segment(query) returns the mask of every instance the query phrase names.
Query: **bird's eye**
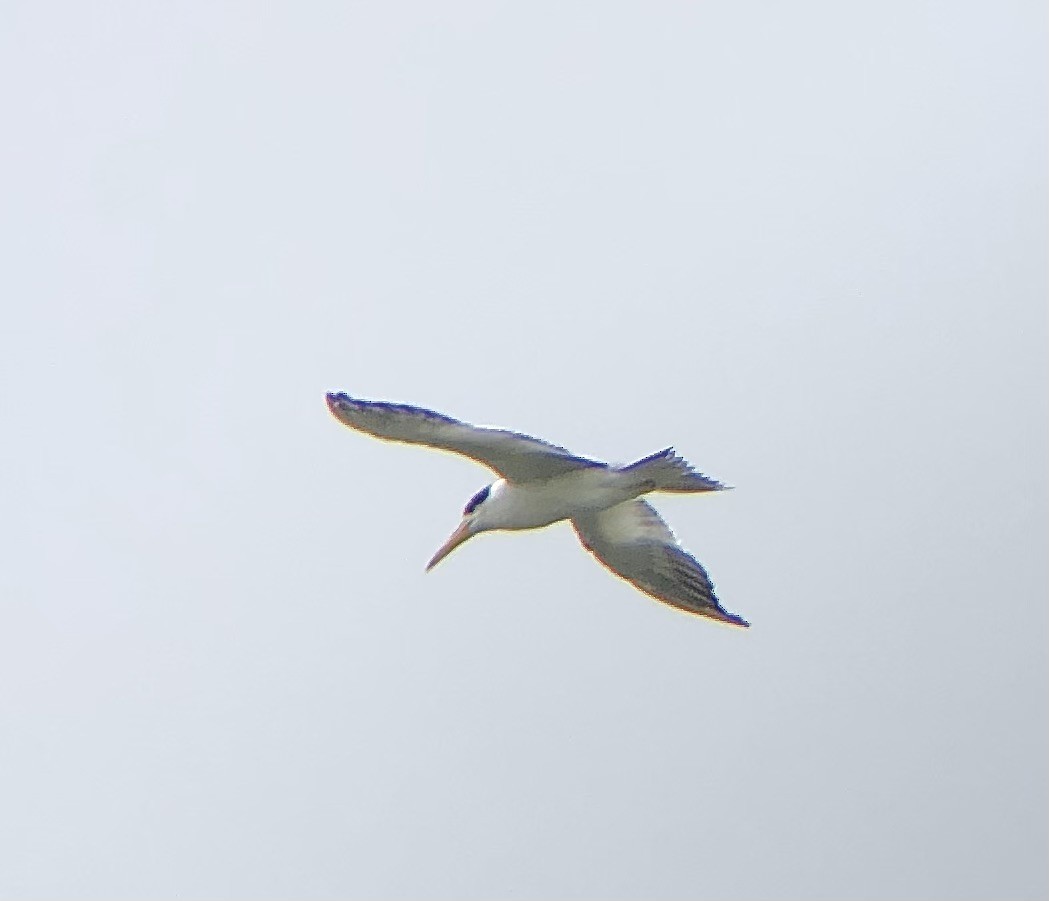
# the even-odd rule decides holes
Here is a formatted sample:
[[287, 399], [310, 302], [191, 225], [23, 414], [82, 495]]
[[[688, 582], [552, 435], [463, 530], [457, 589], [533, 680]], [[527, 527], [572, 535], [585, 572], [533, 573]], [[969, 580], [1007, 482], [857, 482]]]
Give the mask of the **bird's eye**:
[[464, 508], [464, 515], [472, 514], [476, 509], [489, 495], [490, 486], [486, 486], [473, 496]]

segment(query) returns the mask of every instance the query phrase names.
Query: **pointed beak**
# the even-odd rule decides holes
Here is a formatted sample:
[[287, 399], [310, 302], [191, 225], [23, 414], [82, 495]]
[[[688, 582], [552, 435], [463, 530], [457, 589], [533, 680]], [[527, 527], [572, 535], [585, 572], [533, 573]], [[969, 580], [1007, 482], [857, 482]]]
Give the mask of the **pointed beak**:
[[471, 537], [472, 533], [469, 520], [464, 520], [456, 529], [447, 540], [437, 551], [429, 562], [426, 567], [426, 571], [429, 571], [461, 544]]

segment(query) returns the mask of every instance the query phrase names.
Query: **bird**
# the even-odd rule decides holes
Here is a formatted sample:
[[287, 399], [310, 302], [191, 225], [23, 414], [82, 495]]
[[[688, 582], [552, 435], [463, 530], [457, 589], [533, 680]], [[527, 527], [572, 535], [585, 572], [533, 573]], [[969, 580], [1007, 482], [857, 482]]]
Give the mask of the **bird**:
[[670, 528], [644, 496], [653, 493], [704, 493], [725, 490], [727, 486], [695, 470], [670, 447], [621, 467], [574, 454], [560, 446], [507, 429], [474, 425], [425, 408], [403, 404], [359, 399], [339, 392], [325, 395], [332, 416], [347, 427], [385, 440], [421, 445], [462, 455], [490, 469], [498, 478], [475, 493], [465, 505], [460, 523], [425, 566], [428, 572], [471, 537], [485, 531], [535, 529], [569, 519], [583, 547], [612, 572], [646, 594], [684, 612], [738, 627], [750, 627], [747, 621], [721, 606], [705, 568], [681, 545]]

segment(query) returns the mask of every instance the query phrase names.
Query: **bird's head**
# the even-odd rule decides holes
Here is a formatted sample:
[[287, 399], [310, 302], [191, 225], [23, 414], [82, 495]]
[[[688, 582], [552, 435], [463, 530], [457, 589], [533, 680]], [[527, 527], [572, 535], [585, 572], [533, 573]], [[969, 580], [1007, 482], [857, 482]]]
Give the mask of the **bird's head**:
[[426, 566], [428, 572], [455, 549], [477, 533], [498, 527], [492, 514], [497, 506], [495, 499], [499, 495], [503, 482], [501, 480], [483, 488], [471, 497], [464, 508], [461, 522], [444, 544], [440, 547]]

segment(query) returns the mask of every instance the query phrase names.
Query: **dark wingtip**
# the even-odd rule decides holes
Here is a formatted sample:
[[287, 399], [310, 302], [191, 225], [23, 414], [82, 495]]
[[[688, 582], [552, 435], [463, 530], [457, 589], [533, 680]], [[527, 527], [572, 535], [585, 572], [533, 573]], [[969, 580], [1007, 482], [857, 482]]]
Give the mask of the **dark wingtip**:
[[750, 628], [750, 623], [741, 617], [737, 615], [730, 613], [719, 607], [718, 610], [719, 615], [715, 617], [718, 621], [743, 628]]
[[337, 414], [339, 407], [350, 403], [350, 398], [344, 392], [328, 392], [326, 395], [326, 401], [329, 409], [333, 414]]

